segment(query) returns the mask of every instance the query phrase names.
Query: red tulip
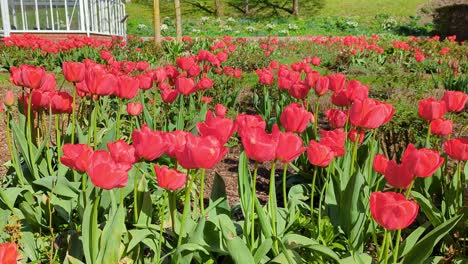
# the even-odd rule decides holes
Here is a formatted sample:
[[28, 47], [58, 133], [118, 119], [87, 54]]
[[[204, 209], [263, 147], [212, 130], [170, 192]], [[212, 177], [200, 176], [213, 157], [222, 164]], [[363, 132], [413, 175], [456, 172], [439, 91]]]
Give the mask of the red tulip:
[[346, 80], [346, 76], [342, 74], [338, 73], [336, 74], [329, 75], [327, 76], [329, 79], [329, 86], [330, 90], [334, 91], [338, 91], [342, 89], [343, 89]]
[[132, 134], [132, 139], [136, 154], [138, 157], [143, 158], [148, 161], [152, 161], [158, 158], [165, 152], [167, 148], [167, 144], [165, 140], [164, 133], [160, 131], [151, 131], [145, 123], [140, 130], [134, 130]]
[[63, 75], [67, 81], [77, 83], [75, 82], [80, 82], [84, 80], [85, 72], [85, 64], [78, 62], [68, 61], [64, 61], [62, 67]]
[[447, 108], [448, 111], [453, 112], [458, 112], [462, 111], [465, 107], [465, 105], [468, 100], [468, 94], [458, 91], [446, 91], [442, 99], [446, 104]]
[[144, 71], [150, 67], [148, 66], [150, 66], [148, 62], [144, 61], [139, 61], [138, 63], [137, 61], [136, 68], [140, 71]]
[[309, 162], [313, 165], [324, 167], [328, 166], [333, 159], [334, 158], [334, 154], [333, 150], [329, 147], [313, 140], [311, 140], [307, 149], [307, 154]]
[[7, 242], [6, 243], [0, 244], [0, 263], [5, 264], [15, 264], [17, 263], [18, 253], [18, 247], [15, 243], [11, 243]]
[[373, 192], [370, 197], [370, 207], [371, 215], [378, 224], [389, 230], [397, 230], [406, 228], [414, 221], [418, 213], [419, 207], [416, 202], [407, 200], [403, 194], [392, 192]]
[[216, 138], [212, 136], [196, 136], [190, 133], [186, 134], [186, 143], [183, 151], [176, 153], [176, 158], [181, 166], [187, 169], [198, 169], [196, 168], [210, 169], [214, 167], [226, 154], [229, 148], [224, 147], [220, 141]]
[[161, 167], [157, 165], [154, 166], [157, 181], [159, 186], [162, 188], [173, 191], [183, 188], [187, 178], [186, 174], [174, 169], [170, 169], [166, 166]]
[[142, 113], [143, 109], [143, 105], [140, 103], [128, 103], [126, 109], [128, 114], [132, 116], [138, 116]]
[[281, 124], [285, 129], [286, 131], [291, 132], [295, 132], [302, 133], [306, 128], [309, 122], [314, 122], [314, 118], [313, 114], [309, 112], [301, 105], [297, 103], [292, 103], [285, 107], [284, 110], [280, 116], [280, 120]]
[[118, 77], [117, 87], [116, 87], [115, 91], [115, 95], [118, 97], [127, 99], [131, 99], [135, 97], [138, 93], [139, 89], [139, 81], [137, 78], [125, 75], [123, 75]]
[[355, 126], [368, 129], [374, 129], [388, 122], [392, 119], [394, 112], [394, 108], [392, 105], [372, 99], [368, 98], [363, 100], [357, 100], [352, 103], [349, 114], [350, 114], [350, 122]]
[[72, 113], [73, 105], [73, 98], [71, 95], [66, 92], [62, 92], [60, 91], [53, 95], [50, 102], [51, 104], [52, 111], [54, 114], [63, 113]]
[[196, 128], [201, 136], [214, 136], [219, 140], [221, 144], [225, 144], [236, 130], [236, 127], [234, 121], [228, 118], [218, 117], [214, 117], [210, 109], [206, 115], [205, 122], [201, 122], [196, 124]]
[[447, 111], [447, 107], [445, 101], [438, 101], [433, 98], [427, 98], [429, 99], [420, 100], [419, 103], [418, 112], [419, 116], [426, 120], [431, 121], [435, 119], [441, 119]]
[[317, 96], [321, 96], [325, 94], [328, 91], [329, 87], [329, 78], [328, 78], [324, 76], [320, 76], [317, 80], [314, 87], [315, 92]]
[[118, 81], [116, 77], [112, 74], [108, 73], [99, 66], [93, 66], [87, 70], [85, 76], [85, 87], [77, 86], [77, 88], [86, 88], [86, 90], [81, 91], [87, 93], [94, 95], [99, 95], [104, 96], [113, 94]]
[[337, 90], [333, 93], [332, 98], [332, 103], [335, 105], [340, 107], [344, 106], [348, 106], [352, 103], [351, 102], [348, 97], [346, 91], [346, 89], [340, 89], [342, 90]]
[[45, 80], [45, 77], [46, 73], [44, 68], [42, 67], [38, 67], [24, 64], [20, 66], [20, 75], [22, 80], [22, 84], [26, 87], [33, 89], [39, 89]]
[[116, 141], [107, 143], [107, 146], [112, 159], [117, 163], [122, 164], [123, 164], [126, 169], [130, 170], [135, 162], [137, 162], [137, 157], [135, 153], [135, 148], [127, 143], [123, 140], [118, 140]]
[[196, 91], [196, 87], [193, 79], [185, 77], [177, 77], [176, 81], [175, 82], [175, 86], [177, 91], [185, 95], [191, 94], [192, 93]]
[[88, 168], [92, 158], [93, 150], [88, 145], [84, 144], [66, 144], [62, 147], [63, 155], [60, 159], [61, 163], [70, 168], [76, 171], [81, 172], [85, 172]]
[[157, 68], [153, 73], [154, 82], [155, 80], [157, 83], [161, 83], [165, 81], [167, 79], [167, 75], [166, 70], [165, 68]]
[[11, 66], [10, 69], [11, 73], [10, 74], [10, 82], [15, 85], [18, 86], [25, 86], [21, 76], [21, 70], [19, 67]]
[[339, 128], [341, 129], [328, 130], [330, 131], [325, 130], [321, 130], [320, 132], [321, 136], [320, 143], [329, 147], [333, 150], [334, 154], [334, 156], [339, 157], [344, 155], [345, 153], [345, 144], [347, 136], [347, 134], [344, 130], [344, 129]]
[[276, 149], [278, 144], [279, 132], [277, 126], [274, 126], [271, 134], [267, 134], [263, 128], [257, 127], [246, 130], [244, 135], [241, 135], [242, 144], [244, 148], [246, 154], [248, 158], [252, 159], [258, 162], [262, 162], [271, 161], [275, 159], [276, 155]]
[[152, 88], [153, 86], [153, 77], [150, 72], [145, 74], [142, 74], [137, 76], [139, 83], [139, 88], [143, 90], [148, 90]]
[[214, 83], [214, 81], [208, 78], [204, 77], [200, 78], [196, 86], [197, 86], [197, 89], [204, 90], [208, 89], [212, 87]]
[[464, 161], [468, 160], [468, 138], [455, 138], [444, 142], [444, 150], [447, 155], [452, 158], [457, 160]]
[[266, 122], [264, 121], [260, 115], [239, 114], [236, 118], [235, 122], [238, 128], [238, 133], [240, 137], [244, 137], [244, 136], [247, 132], [256, 128], [261, 128], [259, 129], [265, 130], [266, 126]]
[[207, 96], [203, 96], [201, 101], [203, 102], [201, 103], [208, 104], [212, 102], [212, 97]]
[[350, 80], [346, 85], [346, 90], [345, 88], [346, 95], [349, 101], [353, 102], [357, 100], [363, 100], [367, 98], [368, 98], [369, 91], [369, 87], [364, 85], [360, 82], [356, 80]]
[[315, 87], [317, 81], [320, 76], [320, 73], [315, 71], [311, 71], [306, 73], [306, 79], [305, 77], [306, 82], [309, 87]]
[[9, 107], [13, 106], [15, 102], [15, 96], [11, 90], [8, 90], [5, 95], [4, 100], [4, 104]]
[[403, 154], [402, 159], [402, 163], [406, 165], [411, 172], [416, 176], [425, 178], [429, 177], [433, 175], [437, 169], [441, 167], [445, 159], [441, 157], [438, 151], [433, 150], [425, 148], [420, 149], [416, 149], [413, 144], [409, 144]]
[[303, 81], [300, 81], [296, 83], [292, 85], [292, 86], [288, 91], [289, 94], [293, 97], [297, 99], [305, 99], [307, 96], [310, 90], [310, 86], [309, 88]]
[[176, 130], [171, 132], [165, 133], [165, 139], [167, 143], [167, 147], [166, 154], [172, 157], [176, 157], [176, 153], [183, 151], [185, 147], [185, 145], [187, 141], [187, 134], [189, 134], [189, 132], [184, 131], [180, 130]]
[[168, 103], [173, 103], [179, 94], [179, 92], [178, 91], [174, 89], [166, 88], [167, 89], [163, 89], [161, 95], [163, 102]]
[[220, 104], [217, 104], [215, 107], [215, 115], [218, 117], [225, 117], [227, 110], [227, 109], [224, 105]]
[[389, 160], [382, 154], [378, 154], [374, 157], [373, 164], [373, 169], [377, 172], [381, 174], [385, 174]]
[[112, 159], [110, 154], [106, 151], [102, 150], [98, 150], [93, 153], [91, 161], [89, 166], [86, 171], [94, 185], [103, 189], [109, 190], [115, 188], [121, 188], [126, 186], [128, 179], [128, 166], [124, 164], [123, 165], [116, 162]]
[[434, 120], [432, 120], [430, 124], [430, 130], [432, 134], [442, 136], [447, 136], [451, 134], [453, 129], [453, 122], [452, 120], [436, 119]]
[[290, 132], [280, 133], [278, 140], [278, 143], [276, 151], [276, 159], [277, 159], [284, 163], [288, 163], [293, 161], [306, 150], [306, 147], [303, 147], [303, 142], [301, 137], [295, 134]]
[[395, 160], [391, 160], [387, 163], [387, 167], [385, 171], [384, 176], [387, 182], [387, 183], [396, 188], [404, 188], [404, 189], [408, 188], [414, 177], [414, 175], [412, 171], [405, 165], [407, 164], [397, 164]]
[[326, 111], [325, 115], [327, 118], [330, 124], [333, 128], [343, 128], [345, 125], [347, 121], [348, 117], [348, 111], [346, 110], [334, 109], [330, 109]]
[[349, 132], [348, 135], [348, 139], [352, 142], [356, 142], [354, 141], [359, 140], [358, 144], [362, 144], [363, 141], [365, 137], [365, 131], [363, 130], [357, 130], [352, 128]]
[[315, 66], [316, 66], [320, 65], [321, 59], [318, 57], [313, 57], [311, 61], [311, 64]]
[[40, 87], [39, 86], [39, 90], [44, 91], [55, 91], [57, 84], [56, 79], [54, 74], [50, 73], [46, 73], [44, 77], [43, 81]]
[[255, 71], [259, 78], [259, 83], [266, 85], [270, 85], [273, 83], [274, 79], [274, 77], [272, 71], [268, 69], [259, 69]]

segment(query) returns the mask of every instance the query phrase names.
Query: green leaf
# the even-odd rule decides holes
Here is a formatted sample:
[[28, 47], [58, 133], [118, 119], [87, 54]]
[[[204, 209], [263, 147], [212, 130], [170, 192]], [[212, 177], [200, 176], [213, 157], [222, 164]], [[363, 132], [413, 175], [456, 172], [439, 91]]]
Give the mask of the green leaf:
[[430, 232], [413, 247], [408, 253], [403, 260], [402, 264], [415, 263], [419, 263], [423, 260], [427, 259], [431, 254], [433, 249], [440, 240], [452, 230], [461, 219], [462, 219], [463, 215], [459, 215], [452, 218], [440, 225]]
[[365, 253], [361, 253], [359, 254], [354, 254], [346, 258], [340, 260], [339, 264], [371, 264], [372, 262], [372, 257]]
[[262, 242], [255, 252], [254, 257], [254, 262], [257, 263], [261, 263], [262, 260], [272, 248], [273, 240], [270, 238], [268, 238], [262, 241]]
[[219, 225], [223, 234], [224, 241], [227, 249], [234, 262], [239, 264], [254, 263], [254, 258], [244, 242], [241, 238], [237, 236], [235, 227], [233, 224], [231, 219], [226, 215], [219, 215]]
[[215, 173], [215, 175], [211, 192], [210, 200], [210, 204], [219, 199], [222, 199], [221, 203], [220, 203], [212, 210], [212, 214], [218, 215], [221, 214], [225, 214], [230, 216], [230, 209], [226, 193], [226, 189], [224, 181], [221, 176], [217, 173]]
[[444, 222], [444, 218], [442, 214], [436, 206], [428, 199], [423, 195], [418, 192], [414, 191], [411, 194], [417, 202], [424, 213], [434, 227], [438, 226]]
[[77, 198], [80, 192], [79, 187], [81, 183], [77, 182], [72, 182], [68, 181], [65, 177], [47, 176], [34, 181], [33, 183], [40, 186], [44, 187], [55, 194], [70, 198]]
[[288, 234], [284, 236], [282, 241], [285, 246], [291, 249], [298, 248], [306, 248], [311, 249], [314, 253], [319, 253], [332, 259], [338, 262], [340, 261], [340, 260], [337, 254], [331, 249], [327, 247], [322, 245], [318, 242], [315, 240], [296, 234]]
[[82, 232], [83, 249], [86, 261], [86, 263], [92, 264], [96, 263], [98, 254], [100, 230], [98, 229], [97, 222], [99, 203], [100, 200], [99, 197], [87, 204], [83, 215]]
[[100, 243], [98, 259], [97, 263], [118, 263], [120, 259], [120, 247], [122, 235], [125, 231], [125, 219], [126, 209], [122, 206], [120, 206], [110, 218], [104, 228], [101, 236]]
[[401, 257], [406, 255], [414, 246], [418, 241], [421, 236], [426, 230], [429, 226], [430, 224], [431, 223], [427, 222], [417, 228], [407, 237], [406, 238], [401, 245], [400, 248], [399, 256]]

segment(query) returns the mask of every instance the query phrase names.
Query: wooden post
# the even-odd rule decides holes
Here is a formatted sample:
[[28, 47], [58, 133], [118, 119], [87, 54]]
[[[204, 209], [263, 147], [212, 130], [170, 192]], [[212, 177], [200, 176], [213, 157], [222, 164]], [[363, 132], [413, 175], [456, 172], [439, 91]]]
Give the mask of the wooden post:
[[176, 38], [177, 42], [182, 42], [182, 26], [181, 15], [180, 0], [174, 0], [175, 13], [176, 17]]
[[153, 5], [154, 23], [154, 40], [157, 45], [159, 45], [161, 42], [161, 37], [160, 18], [160, 13], [159, 0], [153, 0]]

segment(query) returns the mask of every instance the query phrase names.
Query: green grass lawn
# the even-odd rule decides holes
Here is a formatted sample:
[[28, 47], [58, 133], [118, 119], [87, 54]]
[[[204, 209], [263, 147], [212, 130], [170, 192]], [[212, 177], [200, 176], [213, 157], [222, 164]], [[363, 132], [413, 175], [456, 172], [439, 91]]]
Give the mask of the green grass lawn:
[[372, 17], [378, 14], [387, 14], [396, 17], [405, 17], [416, 14], [417, 9], [420, 5], [429, 2], [426, 0], [378, 0], [374, 1], [368, 0], [326, 0], [323, 8], [320, 12], [319, 16], [331, 16], [335, 15], [342, 16], [351, 16]]

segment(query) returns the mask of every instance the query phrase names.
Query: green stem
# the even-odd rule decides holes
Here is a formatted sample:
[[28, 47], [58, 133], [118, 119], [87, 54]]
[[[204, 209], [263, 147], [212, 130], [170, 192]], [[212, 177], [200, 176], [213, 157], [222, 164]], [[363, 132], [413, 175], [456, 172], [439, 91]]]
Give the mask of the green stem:
[[164, 226], [164, 217], [167, 204], [168, 197], [168, 193], [166, 192], [165, 191], [164, 196], [163, 203], [159, 213], [160, 217], [160, 229], [158, 245], [158, 251], [156, 257], [156, 263], [160, 263], [162, 247], [162, 242], [164, 238], [163, 234]]
[[6, 113], [6, 133], [7, 143], [12, 163], [21, 186], [24, 187], [23, 177], [21, 175], [19, 171], [20, 171], [16, 160], [15, 155], [13, 151], [13, 142], [10, 125], [10, 119], [11, 117], [9, 109], [8, 110]]
[[200, 191], [199, 197], [200, 199], [200, 205], [201, 215], [203, 216], [205, 215], [204, 208], [204, 193], [205, 177], [205, 173], [206, 171], [203, 167], [201, 170], [201, 174]]
[[134, 177], [134, 223], [137, 223], [138, 221], [138, 179], [140, 170], [141, 162], [136, 166], [136, 169]]
[[388, 231], [386, 228], [385, 230], [383, 239], [380, 253], [378, 255], [378, 262], [380, 262], [384, 256], [384, 252], [387, 247], [387, 239]]
[[[372, 166], [374, 154], [374, 146], [375, 142], [376, 132], [377, 129], [373, 129], [372, 132], [372, 139], [370, 143], [369, 159], [368, 159], [370, 163], [368, 166], [369, 169], [368, 174], [368, 180], [369, 186], [372, 186], [371, 181], [373, 179], [372, 176]], [[359, 140], [359, 135], [358, 138], [355, 140]]]
[[390, 243], [390, 232], [387, 232], [386, 235], [386, 241], [385, 248], [383, 253], [384, 257], [383, 255], [384, 264], [387, 264], [388, 262], [388, 254]]
[[287, 186], [287, 171], [289, 163], [285, 163], [287, 164], [284, 164], [283, 171], [282, 184], [283, 182], [283, 198], [284, 208], [288, 208], [287, 193], [286, 194]]
[[318, 167], [316, 166], [315, 165], [314, 170], [313, 177], [311, 186], [311, 190], [310, 207], [310, 212], [311, 222], [314, 223], [314, 213], [313, 206], [314, 200], [315, 186], [316, 176], [317, 178]]
[[354, 171], [354, 166], [357, 154], [358, 147], [359, 141], [360, 140], [355, 140], [353, 147], [352, 157], [351, 160], [350, 175], [353, 175]]
[[117, 118], [116, 125], [116, 138], [117, 140], [120, 139], [121, 125], [121, 111], [123, 103], [123, 99], [118, 98], [117, 100], [118, 100]]
[[426, 136], [425, 147], [428, 148], [430, 147], [430, 140], [431, 134], [430, 125], [428, 125], [427, 135]]
[[251, 236], [251, 251], [253, 252], [255, 240], [255, 235], [254, 231], [255, 225], [255, 209], [256, 189], [257, 176], [258, 166], [258, 162], [255, 161], [254, 169], [254, 173], [253, 177], [251, 195], [251, 215], [250, 213], [251, 221], [251, 230], [250, 234]]
[[61, 133], [59, 123], [59, 115], [55, 115], [55, 120], [56, 136], [56, 144], [58, 156], [58, 159], [57, 164], [60, 164], [60, 158], [62, 155], [61, 138]]
[[400, 240], [401, 240], [401, 230], [400, 228], [397, 232], [396, 242], [395, 240], [396, 245], [393, 253], [393, 263], [396, 264], [398, 259]]
[[32, 131], [32, 127], [33, 123], [31, 110], [32, 100], [32, 91], [30, 91], [28, 103], [27, 118], [27, 139], [28, 143], [29, 159], [30, 160], [32, 169], [33, 175], [36, 180], [40, 178], [39, 177], [37, 170], [37, 165], [36, 167], [34, 163], [33, 146], [32, 138], [33, 136]]
[[191, 202], [190, 198], [191, 190], [194, 182], [195, 176], [191, 177], [190, 176], [190, 170], [188, 170], [187, 173], [187, 177], [190, 177], [190, 178], [188, 184], [186, 185], [186, 189], [185, 196], [183, 213], [182, 217], [181, 224], [179, 231], [178, 244], [176, 245], [180, 246], [181, 245], [184, 234], [184, 227], [187, 216], [190, 209], [190, 202]]
[[97, 115], [99, 108], [99, 99], [98, 99], [95, 104], [93, 115], [93, 140], [94, 148], [96, 151], [97, 147]]
[[[276, 210], [277, 206], [276, 195], [277, 195], [275, 189], [276, 189], [275, 178], [275, 172], [276, 164], [275, 160], [272, 162], [270, 174], [269, 191], [269, 203], [271, 218], [272, 231], [272, 235], [276, 238], [277, 236]], [[276, 252], [279, 252], [278, 242], [275, 238], [273, 241], [273, 246], [275, 250], [276, 248]]]
[[170, 192], [169, 195], [169, 208], [170, 212], [171, 222], [172, 231], [175, 232], [175, 222], [176, 204], [176, 197], [175, 192]]
[[318, 212], [318, 220], [317, 224], [318, 228], [318, 235], [320, 239], [321, 237], [321, 229], [322, 205], [324, 198], [324, 196], [328, 190], [328, 183], [329, 181], [332, 168], [329, 165], [327, 168], [327, 175], [325, 181], [324, 187], [322, 189], [320, 196]]
[[415, 179], [413, 179], [410, 184], [410, 185], [407, 190], [406, 193], [405, 198], [408, 199], [411, 193], [413, 185], [414, 185]]
[[319, 115], [318, 110], [319, 112], [319, 104], [320, 106], [319, 98], [317, 98], [317, 100], [315, 104], [315, 117], [314, 128], [315, 138], [317, 141], [318, 137], [318, 129]]
[[73, 96], [72, 113], [72, 127], [71, 140], [71, 144], [74, 144], [75, 133], [76, 119], [76, 85], [74, 85], [73, 92]]

